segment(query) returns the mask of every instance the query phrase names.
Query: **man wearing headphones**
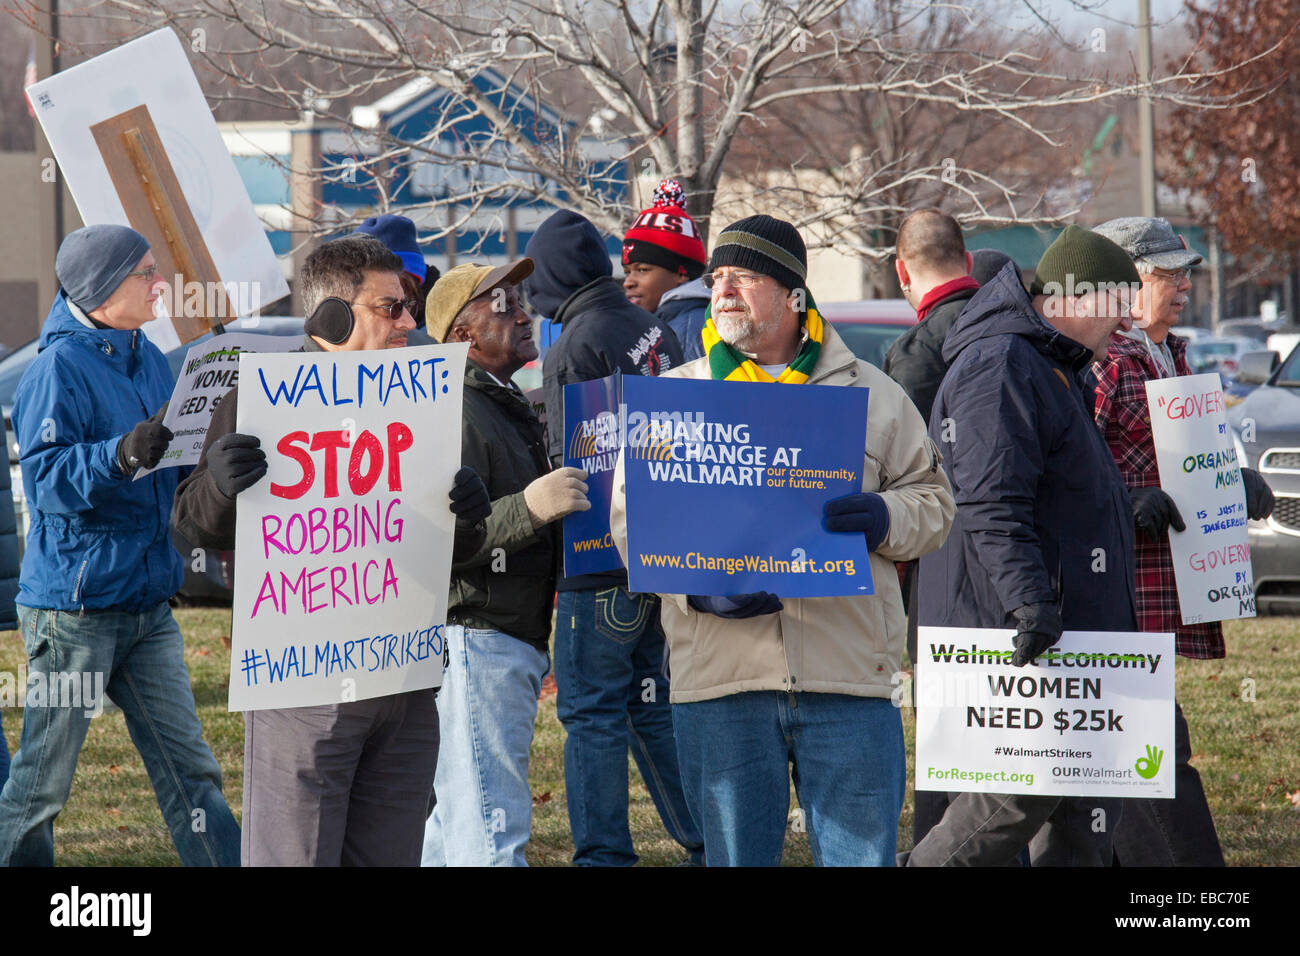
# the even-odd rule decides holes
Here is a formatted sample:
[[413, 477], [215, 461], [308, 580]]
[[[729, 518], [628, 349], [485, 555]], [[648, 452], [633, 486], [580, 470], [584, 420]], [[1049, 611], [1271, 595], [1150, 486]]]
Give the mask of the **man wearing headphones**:
[[[247, 866], [418, 865], [434, 777], [439, 735], [433, 688], [353, 702], [246, 713], [242, 862]], [[322, 245], [307, 258], [299, 281], [308, 315], [302, 352], [323, 352], [402, 348], [414, 323], [401, 283], [402, 260], [371, 237], [347, 237]], [[236, 433], [237, 386], [216, 407], [198, 466], [177, 489], [173, 515], [177, 527], [191, 542], [208, 548], [232, 550], [235, 542], [235, 497], [267, 474], [266, 456], [255, 437]], [[450, 491], [451, 509], [457, 516], [454, 556], [476, 551], [485, 539], [484, 521], [491, 509], [486, 487], [473, 469], [461, 468]]]

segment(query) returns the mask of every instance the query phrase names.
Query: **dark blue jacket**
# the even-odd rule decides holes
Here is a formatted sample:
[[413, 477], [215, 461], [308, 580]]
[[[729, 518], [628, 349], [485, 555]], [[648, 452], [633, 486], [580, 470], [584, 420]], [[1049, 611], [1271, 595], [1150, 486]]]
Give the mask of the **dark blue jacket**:
[[705, 323], [705, 315], [712, 295], [699, 278], [670, 290], [662, 296], [655, 314], [657, 319], [667, 322], [674, 332], [682, 349], [684, 361], [689, 362], [705, 355], [701, 336]]
[[30, 529], [20, 577], [18, 603], [29, 607], [62, 610], [117, 610], [138, 614], [172, 597], [183, 580], [183, 561], [171, 544], [168, 530], [171, 501], [183, 469], [165, 468], [135, 481], [118, 469], [115, 453], [119, 440], [141, 421], [155, 414], [169, 397], [174, 385], [164, 355], [139, 331], [89, 328], [76, 320], [61, 290], [43, 326], [38, 354], [23, 375], [15, 395], [12, 416], [30, 514]]
[[943, 356], [951, 365], [938, 391], [930, 421], [930, 435], [940, 446], [957, 505], [957, 515], [945, 546], [920, 561], [920, 623], [925, 626], [1014, 627], [1011, 613], [1024, 604], [1059, 602], [1066, 630], [1136, 630], [1133, 520], [1129, 495], [1080, 386], [1080, 374], [1092, 361], [1090, 350], [1052, 328], [1037, 315], [1014, 267], [1010, 265], [973, 296], [944, 341]]

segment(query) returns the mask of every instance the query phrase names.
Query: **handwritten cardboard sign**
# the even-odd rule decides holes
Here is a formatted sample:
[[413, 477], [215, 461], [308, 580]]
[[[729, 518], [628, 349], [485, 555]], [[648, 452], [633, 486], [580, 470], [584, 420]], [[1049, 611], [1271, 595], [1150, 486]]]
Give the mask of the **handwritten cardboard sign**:
[[1256, 613], [1244, 491], [1240, 469], [1226, 417], [1222, 385], [1217, 373], [1146, 381], [1149, 408], [1161, 488], [1174, 500], [1187, 528], [1184, 532], [1168, 531], [1183, 624], [1254, 617]]
[[[212, 416], [222, 398], [238, 384], [239, 356], [245, 353], [268, 353], [289, 352], [301, 346], [302, 338], [295, 336], [278, 336], [239, 332], [227, 332], [191, 347], [187, 353], [163, 423], [175, 435], [156, 468], [192, 466], [198, 463]], [[137, 480], [155, 469], [137, 470]]]
[[460, 461], [463, 375], [467, 345], [442, 345], [377, 351], [240, 355], [238, 431], [258, 436], [268, 455], [268, 475], [238, 497], [230, 702], [232, 711], [347, 702], [440, 685], [454, 520], [447, 497]]

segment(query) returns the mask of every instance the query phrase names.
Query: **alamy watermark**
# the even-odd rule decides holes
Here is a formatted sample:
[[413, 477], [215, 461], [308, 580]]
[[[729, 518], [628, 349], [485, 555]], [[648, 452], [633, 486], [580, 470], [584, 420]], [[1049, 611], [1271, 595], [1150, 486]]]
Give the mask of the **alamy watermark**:
[[25, 665], [20, 665], [18, 672], [0, 671], [0, 707], [18, 707], [35, 708], [40, 707], [81, 709], [87, 718], [97, 717], [103, 714], [105, 694], [105, 673], [100, 671], [37, 671], [29, 673]]

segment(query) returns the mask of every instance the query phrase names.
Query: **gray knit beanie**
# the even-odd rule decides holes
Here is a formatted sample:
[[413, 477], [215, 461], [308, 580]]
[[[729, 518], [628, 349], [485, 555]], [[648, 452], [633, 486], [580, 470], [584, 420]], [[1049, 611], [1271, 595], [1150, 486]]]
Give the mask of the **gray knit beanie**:
[[56, 258], [55, 271], [60, 284], [71, 300], [87, 314], [105, 302], [127, 274], [133, 270], [150, 247], [144, 236], [129, 227], [107, 224], [84, 227], [69, 234], [60, 245]]

